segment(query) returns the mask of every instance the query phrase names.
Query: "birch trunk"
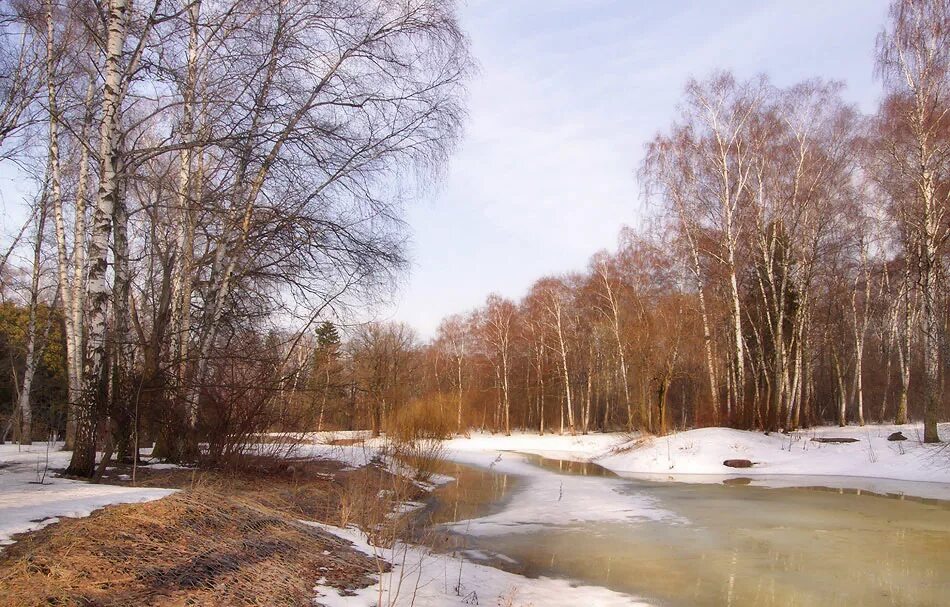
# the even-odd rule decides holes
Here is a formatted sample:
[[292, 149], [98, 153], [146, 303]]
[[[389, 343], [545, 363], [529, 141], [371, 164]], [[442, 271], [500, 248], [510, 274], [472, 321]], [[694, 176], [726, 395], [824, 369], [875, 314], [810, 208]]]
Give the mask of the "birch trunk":
[[36, 240], [34, 245], [27, 329], [26, 336], [26, 355], [23, 379], [21, 383], [17, 406], [20, 417], [20, 433], [19, 442], [22, 446], [32, 444], [32, 421], [31, 390], [38, 363], [36, 326], [37, 322], [40, 271], [43, 235], [45, 230], [47, 197], [44, 195], [40, 202], [41, 207], [38, 216]]
[[[86, 203], [88, 194], [90, 155], [89, 135], [94, 119], [93, 99], [95, 92], [95, 75], [90, 75], [84, 103], [85, 113], [79, 137], [83, 143], [80, 154], [79, 171], [75, 201], [75, 216], [74, 220], [71, 281], [68, 288], [61, 286], [61, 296], [67, 316], [71, 317], [71, 323], [66, 325], [68, 389], [66, 448], [71, 449], [74, 441], [76, 409], [82, 387], [84, 354], [83, 331], [86, 278]], [[57, 242], [65, 246], [65, 238], [60, 238], [59, 231], [65, 231], [57, 227]], [[61, 270], [60, 279], [62, 284], [63, 276]], [[69, 345], [71, 341], [71, 356]]]
[[462, 371], [463, 361], [464, 356], [456, 353], [457, 379], [457, 433], [461, 435], [462, 425], [463, 397]]
[[615, 296], [607, 272], [605, 263], [602, 263], [599, 267], [602, 280], [604, 284], [611, 316], [611, 327], [615, 339], [624, 395], [624, 402], [627, 415], [627, 427], [628, 431], [632, 431], [633, 427], [633, 417], [626, 360], [620, 328], [619, 315], [619, 302]]
[[[572, 404], [572, 397], [567, 357], [567, 352], [566, 345], [563, 333], [562, 312], [560, 302], [555, 303], [556, 324], [562, 368], [564, 384], [564, 392], [566, 401], [568, 425], [570, 434], [575, 435], [575, 427], [574, 414]], [[563, 431], [563, 422], [562, 424], [562, 433]]]
[[508, 359], [507, 344], [502, 352], [502, 367], [504, 399], [504, 414], [505, 432], [506, 436], [511, 436], [510, 419], [510, 404], [509, 381]]
[[86, 322], [87, 348], [81, 398], [77, 411], [75, 446], [67, 474], [90, 477], [94, 472], [96, 442], [95, 438], [97, 417], [102, 400], [100, 386], [103, 378], [106, 349], [106, 328], [109, 288], [106, 279], [108, 255], [118, 183], [116, 160], [119, 120], [119, 104], [122, 82], [122, 58], [129, 8], [127, 0], [110, 0], [108, 13], [100, 139], [101, 170], [97, 204], [88, 249], [88, 275], [86, 288], [88, 307]]

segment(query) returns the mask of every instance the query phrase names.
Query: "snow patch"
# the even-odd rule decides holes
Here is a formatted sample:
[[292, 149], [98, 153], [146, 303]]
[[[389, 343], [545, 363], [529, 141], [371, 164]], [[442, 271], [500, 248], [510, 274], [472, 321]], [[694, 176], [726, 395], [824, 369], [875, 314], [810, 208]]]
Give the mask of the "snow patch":
[[384, 559], [392, 564], [392, 570], [379, 576], [375, 585], [344, 595], [335, 589], [324, 584], [318, 584], [316, 602], [327, 607], [362, 607], [379, 604], [394, 607], [453, 607], [464, 605], [564, 606], [595, 605], [602, 607], [617, 607], [647, 606], [645, 602], [632, 596], [593, 586], [577, 586], [566, 580], [541, 577], [530, 579], [448, 555], [435, 554], [423, 548], [399, 543], [389, 550], [371, 545], [363, 533], [353, 528], [346, 529], [304, 521], [329, 533], [352, 542], [356, 549], [372, 557]]
[[34, 443], [30, 446], [0, 445], [0, 545], [11, 545], [13, 535], [42, 528], [57, 521], [63, 517], [86, 517], [99, 508], [114, 504], [146, 502], [167, 496], [175, 490], [163, 489], [124, 487], [90, 483], [57, 477], [50, 473], [49, 469], [66, 467], [72, 453], [60, 450], [62, 445], [56, 444]]

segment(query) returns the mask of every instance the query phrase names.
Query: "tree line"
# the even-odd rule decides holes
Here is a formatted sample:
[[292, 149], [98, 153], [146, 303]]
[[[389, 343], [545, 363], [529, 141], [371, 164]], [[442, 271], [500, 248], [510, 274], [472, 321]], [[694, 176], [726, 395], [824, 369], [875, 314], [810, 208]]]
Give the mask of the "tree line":
[[509, 432], [514, 428], [566, 432], [638, 428], [662, 434], [677, 426], [724, 425], [773, 431], [817, 424], [924, 419], [924, 440], [937, 441], [937, 420], [946, 418], [945, 387], [950, 349], [947, 277], [950, 227], [950, 12], [946, 0], [898, 0], [891, 5], [888, 22], [877, 39], [876, 69], [885, 90], [876, 113], [866, 116], [844, 98], [844, 84], [816, 79], [781, 87], [760, 76], [742, 81], [726, 71], [688, 82], [675, 120], [648, 142], [639, 172], [649, 219], [643, 229], [624, 229], [616, 249], [595, 254], [585, 271], [538, 279], [519, 302], [492, 294], [477, 310], [445, 318], [429, 344], [412, 340], [405, 325], [382, 323], [354, 337], [346, 357], [373, 413], [365, 422], [378, 432], [389, 408], [416, 407], [445, 418], [458, 432], [470, 427]]

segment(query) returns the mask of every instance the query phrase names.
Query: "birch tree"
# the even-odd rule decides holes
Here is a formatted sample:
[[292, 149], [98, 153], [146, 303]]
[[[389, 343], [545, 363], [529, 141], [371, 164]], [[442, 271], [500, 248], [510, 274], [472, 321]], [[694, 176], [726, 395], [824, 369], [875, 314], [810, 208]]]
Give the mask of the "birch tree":
[[76, 434], [73, 455], [66, 473], [79, 476], [91, 476], [95, 465], [97, 412], [101, 409], [101, 396], [106, 350], [106, 325], [110, 292], [106, 277], [108, 250], [112, 232], [116, 199], [119, 190], [117, 164], [120, 111], [120, 105], [124, 84], [123, 54], [130, 7], [126, 0], [110, 0], [108, 6], [104, 52], [103, 89], [99, 136], [99, 159], [100, 163], [99, 186], [87, 254], [88, 273], [86, 289], [87, 312], [85, 317], [86, 349], [80, 400], [76, 410]]
[[512, 353], [512, 342], [514, 337], [517, 309], [514, 303], [495, 294], [489, 296], [485, 304], [484, 331], [487, 340], [492, 349], [492, 353], [499, 361], [501, 381], [504, 430], [506, 435], [511, 435], [511, 392], [509, 379]]
[[[950, 8], [944, 0], [897, 0], [891, 6], [888, 25], [879, 35], [877, 65], [888, 94], [880, 111], [882, 119], [877, 122], [882, 131], [883, 146], [897, 183], [885, 185], [894, 188], [897, 218], [908, 241], [908, 253], [914, 259], [921, 297], [920, 331], [924, 370], [922, 381], [924, 408], [924, 442], [939, 442], [937, 422], [941, 407], [941, 349], [943, 326], [941, 319], [942, 260], [950, 230], [947, 213], [950, 205], [950, 190], [945, 186], [950, 180]], [[900, 192], [902, 182], [909, 187]]]

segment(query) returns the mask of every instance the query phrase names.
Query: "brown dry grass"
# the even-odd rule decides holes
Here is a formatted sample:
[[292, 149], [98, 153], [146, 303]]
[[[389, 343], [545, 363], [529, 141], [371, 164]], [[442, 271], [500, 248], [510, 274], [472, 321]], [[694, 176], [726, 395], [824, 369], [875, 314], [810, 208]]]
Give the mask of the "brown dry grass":
[[23, 535], [0, 555], [0, 606], [189, 606], [312, 605], [313, 587], [321, 577], [338, 588], [355, 588], [373, 583], [369, 576], [379, 571], [380, 563], [351, 549], [345, 542], [302, 523], [298, 519], [317, 520], [335, 524], [350, 522], [371, 526], [383, 519], [381, 513], [394, 506], [389, 499], [381, 499], [397, 481], [384, 471], [372, 467], [344, 473], [326, 464], [307, 462], [282, 462], [268, 472], [269, 462], [256, 462], [244, 470], [227, 472], [198, 472], [182, 470], [143, 472], [137, 484], [183, 488], [181, 492], [155, 502], [108, 507], [82, 519], [68, 519], [39, 531]]

